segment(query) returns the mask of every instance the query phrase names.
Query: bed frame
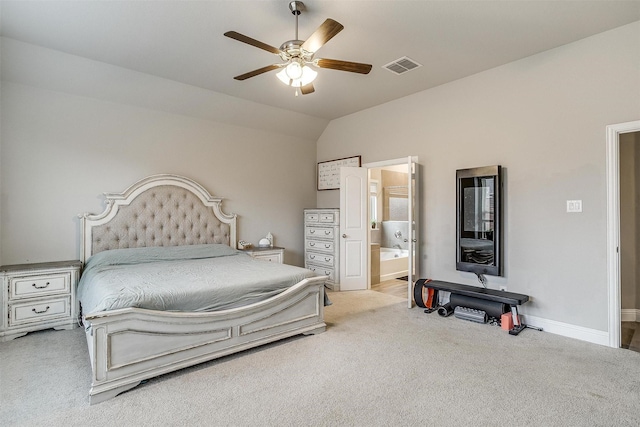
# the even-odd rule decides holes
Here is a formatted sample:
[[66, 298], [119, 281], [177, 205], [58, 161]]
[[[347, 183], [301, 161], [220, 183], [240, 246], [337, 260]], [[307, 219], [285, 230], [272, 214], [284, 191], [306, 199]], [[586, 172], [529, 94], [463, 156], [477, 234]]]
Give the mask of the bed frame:
[[[324, 286], [327, 276], [304, 279], [284, 292], [267, 300], [243, 307], [215, 312], [169, 312], [132, 308], [85, 314], [81, 317], [85, 327], [92, 370], [90, 402], [94, 404], [108, 399], [136, 386], [143, 380], [210, 360], [299, 334], [316, 334], [324, 331]], [[185, 177], [164, 174], [151, 176], [137, 182], [121, 193], [105, 193], [106, 207], [103, 213], [96, 215], [86, 213], [80, 216], [82, 233], [81, 256], [83, 263], [93, 254], [109, 249], [152, 246], [170, 246], [211, 243], [226, 243], [235, 249], [236, 235], [236, 215], [226, 215], [221, 208], [222, 199], [213, 197], [202, 186]]]

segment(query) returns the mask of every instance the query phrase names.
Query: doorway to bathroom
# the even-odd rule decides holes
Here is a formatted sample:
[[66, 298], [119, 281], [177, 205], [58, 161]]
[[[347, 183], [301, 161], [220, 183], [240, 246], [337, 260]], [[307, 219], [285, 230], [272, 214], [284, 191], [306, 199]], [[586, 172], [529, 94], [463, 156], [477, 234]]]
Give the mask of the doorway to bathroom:
[[[417, 156], [364, 164], [360, 167], [340, 167], [340, 288], [346, 290], [372, 289], [372, 269], [378, 267], [375, 274], [380, 281], [380, 254], [382, 247], [382, 231], [388, 228], [394, 239], [387, 249], [392, 249], [392, 258], [399, 258], [406, 254], [406, 267], [395, 270], [389, 276], [405, 278], [402, 282], [409, 309], [413, 306], [412, 287], [418, 271], [416, 262], [419, 258], [418, 231], [419, 191], [419, 168]], [[391, 188], [385, 191], [382, 175], [383, 168], [395, 171], [395, 167], [407, 175], [405, 197], [401, 189]], [[398, 221], [399, 217], [393, 214], [397, 209], [406, 211], [405, 227], [399, 229], [383, 223], [389, 221]], [[380, 240], [377, 245], [371, 245], [372, 239], [371, 232], [378, 233]], [[371, 171], [382, 169], [378, 177], [371, 178]], [[379, 248], [374, 255], [370, 252], [373, 247]], [[371, 188], [377, 179], [375, 189], [372, 195]]]
[[412, 237], [412, 227], [409, 223], [409, 212], [411, 201], [409, 194], [409, 181], [411, 174], [407, 163], [369, 168], [369, 187], [370, 243], [371, 289], [405, 298], [408, 298], [407, 289], [410, 264], [409, 259], [410, 241]]

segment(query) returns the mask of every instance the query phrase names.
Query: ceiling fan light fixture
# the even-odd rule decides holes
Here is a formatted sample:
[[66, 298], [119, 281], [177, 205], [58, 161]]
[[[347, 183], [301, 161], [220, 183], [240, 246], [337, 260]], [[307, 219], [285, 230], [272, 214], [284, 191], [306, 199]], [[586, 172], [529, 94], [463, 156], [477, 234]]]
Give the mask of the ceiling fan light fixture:
[[297, 80], [301, 78], [303, 74], [303, 66], [297, 61], [291, 61], [285, 68], [286, 75], [291, 79], [293, 80]]
[[[299, 78], [291, 78], [287, 71], [289, 66], [292, 66], [290, 64], [284, 68], [276, 74], [280, 81], [289, 86], [298, 88], [304, 86], [313, 82], [316, 78], [318, 73], [310, 67], [303, 64], [300, 69], [301, 73]], [[299, 66], [301, 64], [296, 64]]]

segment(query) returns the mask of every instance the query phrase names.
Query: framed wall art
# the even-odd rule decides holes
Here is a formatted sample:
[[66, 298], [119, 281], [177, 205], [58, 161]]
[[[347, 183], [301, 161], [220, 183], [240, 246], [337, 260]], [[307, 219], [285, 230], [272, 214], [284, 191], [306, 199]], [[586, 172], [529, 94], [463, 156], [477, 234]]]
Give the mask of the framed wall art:
[[317, 163], [317, 190], [332, 190], [340, 188], [340, 167], [361, 167], [361, 156], [354, 156], [351, 157], [321, 162]]

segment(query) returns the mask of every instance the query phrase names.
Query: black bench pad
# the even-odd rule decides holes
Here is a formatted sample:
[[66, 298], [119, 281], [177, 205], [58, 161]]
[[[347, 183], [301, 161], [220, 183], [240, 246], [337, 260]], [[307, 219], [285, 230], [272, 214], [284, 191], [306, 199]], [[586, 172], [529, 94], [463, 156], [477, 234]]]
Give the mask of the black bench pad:
[[453, 293], [507, 304], [512, 305], [520, 305], [530, 300], [528, 295], [496, 290], [461, 284], [434, 280], [428, 281], [428, 279], [419, 279], [416, 283], [416, 285], [421, 285], [441, 291], [445, 291]]

